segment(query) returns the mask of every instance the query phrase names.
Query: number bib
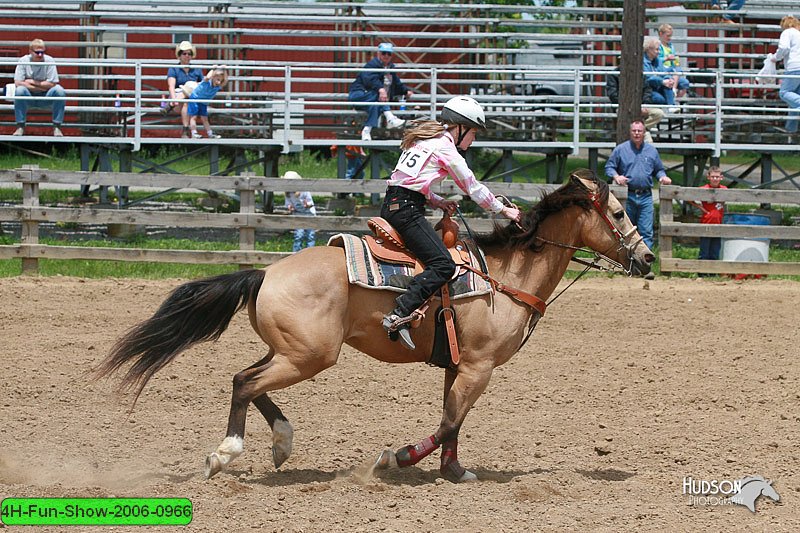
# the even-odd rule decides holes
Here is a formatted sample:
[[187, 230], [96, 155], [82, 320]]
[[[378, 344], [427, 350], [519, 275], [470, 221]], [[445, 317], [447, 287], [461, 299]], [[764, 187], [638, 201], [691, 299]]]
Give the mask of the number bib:
[[412, 177], [416, 178], [419, 174], [432, 154], [434, 150], [417, 145], [406, 150], [402, 153], [394, 170], [399, 171]]

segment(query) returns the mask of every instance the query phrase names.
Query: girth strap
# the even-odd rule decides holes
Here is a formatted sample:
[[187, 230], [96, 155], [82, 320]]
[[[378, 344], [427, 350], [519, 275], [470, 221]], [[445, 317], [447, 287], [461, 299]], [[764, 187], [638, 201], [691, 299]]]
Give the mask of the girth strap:
[[446, 328], [451, 361], [454, 367], [460, 363], [460, 354], [454, 322], [454, 312], [451, 306], [448, 284], [444, 284], [441, 289], [442, 308], [440, 312], [444, 314], [445, 330]]
[[541, 316], [544, 316], [546, 308], [546, 302], [536, 296], [503, 284], [490, 276], [480, 271], [469, 265], [461, 265], [461, 267], [469, 270], [476, 274], [491, 284], [494, 289], [505, 294], [518, 301], [538, 311]]

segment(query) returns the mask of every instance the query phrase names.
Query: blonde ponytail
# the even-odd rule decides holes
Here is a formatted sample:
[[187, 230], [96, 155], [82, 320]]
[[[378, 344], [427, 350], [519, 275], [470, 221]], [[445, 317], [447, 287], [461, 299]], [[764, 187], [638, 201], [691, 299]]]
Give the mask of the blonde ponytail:
[[446, 127], [437, 121], [420, 119], [410, 123], [412, 126], [405, 131], [401, 144], [401, 150], [406, 150], [411, 147], [420, 140], [428, 139], [438, 137], [446, 131]]

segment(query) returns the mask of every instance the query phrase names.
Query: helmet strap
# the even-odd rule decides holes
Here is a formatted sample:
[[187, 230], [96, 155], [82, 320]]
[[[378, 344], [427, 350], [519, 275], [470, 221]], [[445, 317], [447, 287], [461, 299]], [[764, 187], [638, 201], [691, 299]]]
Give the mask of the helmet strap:
[[456, 147], [459, 151], [463, 151], [460, 146], [462, 142], [471, 128], [467, 128], [460, 124], [458, 124], [458, 134], [456, 143]]

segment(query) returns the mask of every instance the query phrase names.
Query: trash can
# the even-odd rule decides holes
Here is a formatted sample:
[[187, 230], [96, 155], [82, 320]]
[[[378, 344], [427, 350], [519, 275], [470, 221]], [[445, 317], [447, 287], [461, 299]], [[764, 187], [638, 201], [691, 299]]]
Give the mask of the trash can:
[[[740, 239], [722, 238], [722, 261], [731, 261], [768, 262], [770, 240], [766, 238], [760, 239]], [[727, 224], [744, 225], [770, 225], [770, 217], [766, 215], [737, 213], [724, 214], [723, 223]]]

